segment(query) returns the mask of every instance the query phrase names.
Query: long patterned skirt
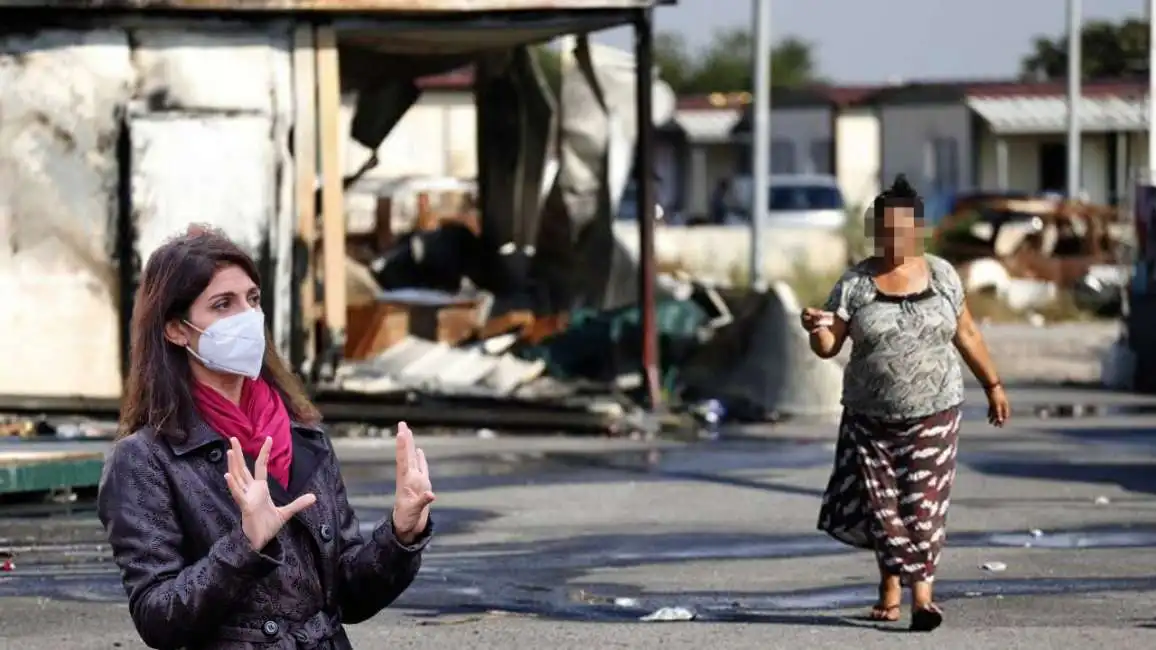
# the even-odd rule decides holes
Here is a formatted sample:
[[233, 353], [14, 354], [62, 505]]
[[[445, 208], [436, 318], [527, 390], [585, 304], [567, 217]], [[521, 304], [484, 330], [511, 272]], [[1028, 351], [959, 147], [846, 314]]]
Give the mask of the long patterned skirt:
[[844, 411], [840, 426], [834, 469], [822, 501], [818, 527], [836, 539], [854, 547], [875, 551], [881, 571], [900, 576], [904, 584], [921, 581], [932, 581], [946, 537], [946, 519], [955, 472], [960, 413], [957, 407], [917, 421], [891, 423]]

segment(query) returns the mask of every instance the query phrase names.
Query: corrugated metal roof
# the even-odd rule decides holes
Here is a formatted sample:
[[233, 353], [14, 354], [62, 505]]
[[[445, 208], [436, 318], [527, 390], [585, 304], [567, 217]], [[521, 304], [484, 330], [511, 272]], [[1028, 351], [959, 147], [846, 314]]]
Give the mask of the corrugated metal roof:
[[29, 7], [77, 10], [91, 9], [178, 10], [251, 11], [344, 11], [391, 12], [485, 12], [489, 11], [617, 9], [654, 6], [659, 0], [0, 0], [0, 7]]
[[737, 109], [704, 109], [676, 110], [674, 121], [685, 133], [689, 142], [703, 144], [729, 142], [731, 136], [731, 132], [741, 116], [741, 111]]
[[[967, 105], [985, 120], [993, 132], [1006, 135], [1060, 133], [1066, 129], [1068, 110], [1067, 99], [1062, 96], [1001, 96], [997, 97], [976, 95], [967, 97]], [[1147, 128], [1148, 99], [1143, 97], [1101, 96], [1093, 97], [1083, 96], [1080, 105], [1081, 130], [1097, 132], [1143, 130]]]

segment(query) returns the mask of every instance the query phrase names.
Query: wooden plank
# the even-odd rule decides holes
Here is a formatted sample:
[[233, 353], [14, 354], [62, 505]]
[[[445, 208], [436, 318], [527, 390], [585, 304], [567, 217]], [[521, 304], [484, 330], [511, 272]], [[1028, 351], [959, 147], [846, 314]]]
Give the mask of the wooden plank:
[[297, 234], [307, 251], [306, 269], [298, 289], [304, 341], [304, 368], [311, 368], [317, 354], [315, 334], [319, 311], [315, 303], [317, 220], [315, 195], [317, 174], [317, 83], [314, 27], [310, 24], [302, 24], [296, 29], [293, 56], [294, 80], [294, 154], [296, 173], [296, 189], [295, 198], [298, 214]]
[[325, 321], [330, 337], [329, 343], [336, 348], [344, 347], [346, 322], [345, 249], [345, 234], [346, 226], [340, 152], [343, 135], [340, 118], [341, 96], [336, 32], [332, 27], [320, 26], [316, 32], [317, 78], [319, 139], [322, 182], [322, 235]]

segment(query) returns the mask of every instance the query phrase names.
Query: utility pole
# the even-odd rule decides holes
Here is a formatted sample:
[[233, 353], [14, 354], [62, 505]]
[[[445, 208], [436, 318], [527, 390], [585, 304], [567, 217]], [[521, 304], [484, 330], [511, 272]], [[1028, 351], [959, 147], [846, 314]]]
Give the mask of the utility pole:
[[637, 12], [635, 20], [636, 114], [638, 132], [636, 161], [634, 172], [636, 187], [636, 209], [639, 221], [639, 302], [642, 339], [641, 343], [644, 378], [651, 409], [658, 410], [662, 408], [663, 397], [661, 387], [656, 287], [655, 232], [656, 201], [653, 175], [654, 145], [653, 91], [654, 83], [653, 26], [652, 9], [642, 9]]
[[751, 141], [752, 169], [751, 245], [750, 278], [752, 286], [759, 291], [765, 290], [763, 237], [769, 210], [770, 153], [771, 143], [771, 0], [752, 0], [755, 26], [753, 48], [754, 89], [752, 107], [752, 137]]
[[1082, 94], [1081, 85], [1082, 57], [1081, 45], [1082, 21], [1081, 0], [1067, 0], [1068, 44], [1068, 68], [1067, 101], [1068, 105], [1067, 128], [1067, 196], [1069, 200], [1075, 200], [1081, 192], [1081, 141], [1080, 108]]

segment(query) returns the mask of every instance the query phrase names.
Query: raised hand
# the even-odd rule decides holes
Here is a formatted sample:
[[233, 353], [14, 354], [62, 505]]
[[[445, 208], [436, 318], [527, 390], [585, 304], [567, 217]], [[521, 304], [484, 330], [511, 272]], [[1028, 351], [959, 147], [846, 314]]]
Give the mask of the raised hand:
[[433, 492], [427, 462], [423, 451], [416, 447], [412, 433], [405, 422], [399, 422], [396, 440], [396, 495], [392, 518], [395, 534], [402, 544], [412, 544], [427, 528], [429, 517], [429, 508], [436, 498]]
[[831, 327], [834, 323], [834, 313], [814, 308], [804, 308], [800, 315], [801, 326], [809, 333], [813, 333], [822, 328]]
[[267, 480], [267, 465], [272, 442], [271, 438], [266, 438], [255, 463], [255, 474], [250, 473], [245, 463], [242, 449], [237, 438], [230, 438], [230, 449], [227, 453], [228, 469], [225, 478], [233, 498], [241, 510], [242, 530], [254, 550], [260, 551], [272, 540], [287, 521], [297, 513], [315, 503], [315, 494], [305, 494], [283, 507], [277, 507], [270, 496]]

